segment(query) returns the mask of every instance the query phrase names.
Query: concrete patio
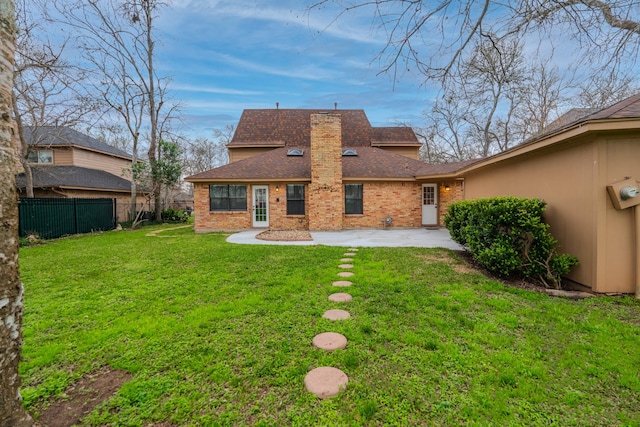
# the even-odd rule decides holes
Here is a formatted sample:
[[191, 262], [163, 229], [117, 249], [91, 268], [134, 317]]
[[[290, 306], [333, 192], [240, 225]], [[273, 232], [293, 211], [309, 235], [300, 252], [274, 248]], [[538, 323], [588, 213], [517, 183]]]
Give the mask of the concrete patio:
[[419, 247], [434, 248], [438, 247], [456, 250], [460, 250], [464, 248], [452, 240], [446, 228], [431, 229], [421, 228], [404, 228], [400, 229], [358, 229], [335, 231], [311, 231], [312, 241], [267, 241], [258, 239], [254, 236], [265, 230], [258, 229], [243, 231], [233, 234], [226, 239], [229, 243], [246, 244], [285, 245], [319, 245], [353, 247]]

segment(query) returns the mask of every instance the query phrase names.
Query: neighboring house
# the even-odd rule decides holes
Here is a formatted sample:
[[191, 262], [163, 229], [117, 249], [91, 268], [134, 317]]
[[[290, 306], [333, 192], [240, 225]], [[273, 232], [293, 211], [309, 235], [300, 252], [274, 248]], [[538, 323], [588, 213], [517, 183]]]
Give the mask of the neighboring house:
[[632, 293], [640, 282], [635, 272], [640, 262], [639, 248], [635, 248], [634, 237], [640, 230], [634, 228], [634, 208], [616, 210], [607, 192], [607, 185], [632, 177], [640, 181], [640, 95], [636, 95], [612, 106], [563, 123], [525, 143], [507, 151], [472, 164], [460, 170], [456, 177], [464, 178], [466, 199], [509, 195], [544, 199], [548, 205], [545, 217], [560, 245], [560, 251], [578, 256], [580, 264], [570, 272], [568, 279], [601, 293]]
[[348, 228], [382, 228], [384, 218], [391, 217], [393, 227], [439, 226], [449, 203], [462, 197], [463, 183], [453, 174], [464, 164], [429, 165], [419, 160], [420, 143], [410, 127], [372, 127], [363, 110], [268, 109], [264, 110], [245, 110], [240, 119], [233, 138], [228, 145], [230, 164], [185, 178], [194, 185], [195, 230], [199, 232], [256, 228], [328, 230]]
[[[128, 212], [131, 201], [131, 188], [130, 175], [123, 172], [131, 169], [132, 156], [121, 150], [67, 127], [44, 126], [36, 128], [24, 127], [26, 139], [31, 146], [28, 159], [32, 170], [34, 193], [34, 197], [53, 198], [116, 198], [118, 221], [128, 220]], [[25, 196], [26, 180], [24, 172], [17, 176], [16, 183], [21, 197]], [[142, 208], [141, 203], [146, 201], [141, 191], [138, 195], [137, 205]]]

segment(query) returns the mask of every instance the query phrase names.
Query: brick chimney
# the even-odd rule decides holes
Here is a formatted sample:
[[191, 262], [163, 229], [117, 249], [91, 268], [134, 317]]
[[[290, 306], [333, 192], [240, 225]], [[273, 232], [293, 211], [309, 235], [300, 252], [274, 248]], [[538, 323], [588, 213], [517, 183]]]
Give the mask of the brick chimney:
[[311, 114], [311, 133], [310, 137], [311, 143], [311, 183], [309, 187], [309, 200], [308, 213], [310, 230], [342, 230], [344, 204], [342, 178], [342, 151], [341, 128], [341, 116], [337, 113]]

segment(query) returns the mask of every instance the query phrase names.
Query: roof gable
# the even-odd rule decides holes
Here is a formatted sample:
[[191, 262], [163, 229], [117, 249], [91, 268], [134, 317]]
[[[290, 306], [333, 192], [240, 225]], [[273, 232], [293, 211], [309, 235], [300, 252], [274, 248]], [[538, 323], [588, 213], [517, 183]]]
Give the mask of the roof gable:
[[68, 127], [58, 126], [44, 126], [38, 127], [24, 126], [25, 138], [30, 145], [36, 144], [43, 147], [58, 146], [75, 146], [90, 150], [104, 153], [128, 159], [132, 158], [131, 154]]

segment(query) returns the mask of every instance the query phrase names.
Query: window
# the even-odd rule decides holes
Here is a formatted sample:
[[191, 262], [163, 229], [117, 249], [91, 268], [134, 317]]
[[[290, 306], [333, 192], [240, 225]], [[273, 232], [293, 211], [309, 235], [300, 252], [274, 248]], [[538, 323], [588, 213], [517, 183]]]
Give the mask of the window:
[[357, 156], [357, 152], [355, 149], [351, 149], [347, 148], [349, 149], [343, 149], [342, 152], [342, 156]]
[[247, 194], [246, 185], [210, 185], [210, 211], [247, 211]]
[[27, 159], [29, 163], [42, 164], [53, 164], [53, 155], [52, 150], [31, 150], [28, 154], [28, 159]]
[[363, 214], [363, 184], [345, 184], [345, 214]]
[[304, 191], [305, 187], [303, 184], [287, 184], [287, 215], [305, 215], [305, 195]]

